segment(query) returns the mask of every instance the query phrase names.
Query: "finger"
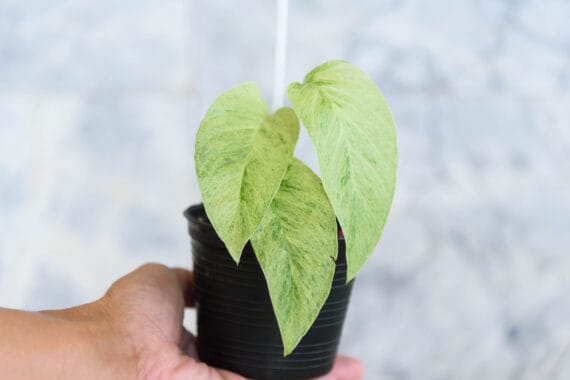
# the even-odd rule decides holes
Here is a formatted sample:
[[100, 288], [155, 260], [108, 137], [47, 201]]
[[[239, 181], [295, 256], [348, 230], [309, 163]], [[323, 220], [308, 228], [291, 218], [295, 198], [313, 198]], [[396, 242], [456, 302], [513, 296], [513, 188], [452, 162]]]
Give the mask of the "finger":
[[164, 265], [155, 263], [147, 263], [139, 267], [135, 270], [120, 278], [114, 282], [105, 295], [112, 297], [115, 294], [123, 294], [128, 291], [157, 290], [171, 292], [179, 292], [178, 282], [177, 277], [173, 271]]
[[339, 355], [336, 360], [333, 368], [330, 373], [326, 375], [314, 380], [358, 380], [362, 377], [364, 373], [364, 369], [362, 363], [357, 359], [342, 355]]
[[182, 380], [191, 379], [202, 380], [246, 380], [244, 377], [228, 371], [207, 366], [205, 363], [199, 362], [194, 359], [186, 357], [182, 359], [181, 363], [173, 370], [171, 379]]
[[172, 270], [176, 275], [181, 289], [184, 295], [186, 307], [192, 307], [195, 302], [194, 281], [192, 272], [181, 268], [172, 268]]
[[179, 345], [181, 351], [185, 354], [191, 357], [196, 359], [198, 358], [196, 350], [196, 344], [195, 346], [196, 339], [193, 334], [190, 333], [186, 328], [182, 327], [181, 337]]
[[248, 380], [242, 376], [239, 375], [229, 371], [218, 369], [216, 369], [217, 373], [220, 375], [222, 380]]

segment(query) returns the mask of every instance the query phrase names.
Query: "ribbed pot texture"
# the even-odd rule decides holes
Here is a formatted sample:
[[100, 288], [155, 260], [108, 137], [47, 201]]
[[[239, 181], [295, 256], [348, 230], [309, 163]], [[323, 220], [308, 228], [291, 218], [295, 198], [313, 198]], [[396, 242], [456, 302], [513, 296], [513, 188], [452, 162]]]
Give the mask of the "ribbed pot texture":
[[197, 345], [199, 359], [212, 366], [229, 370], [250, 378], [261, 380], [285, 380], [308, 379], [328, 373], [332, 367], [336, 355], [353, 282], [346, 284], [345, 240], [339, 237], [339, 253], [331, 292], [315, 323], [293, 352], [285, 358], [277, 322], [273, 310], [264, 276], [250, 244], [245, 247], [239, 265], [236, 264], [208, 221], [202, 204], [188, 208], [184, 213], [188, 221], [193, 257], [198, 330]]

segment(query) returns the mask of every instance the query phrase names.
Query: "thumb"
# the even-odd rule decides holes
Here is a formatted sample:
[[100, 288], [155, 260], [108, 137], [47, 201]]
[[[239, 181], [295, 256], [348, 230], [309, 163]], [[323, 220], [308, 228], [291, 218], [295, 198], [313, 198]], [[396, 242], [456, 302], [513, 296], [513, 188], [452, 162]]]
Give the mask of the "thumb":
[[199, 362], [192, 358], [188, 357], [183, 357], [181, 363], [174, 369], [171, 377], [170, 378], [174, 380], [185, 380], [189, 379], [198, 380], [247, 380], [243, 377], [231, 372], [207, 366], [205, 363]]
[[326, 375], [314, 380], [360, 380], [364, 373], [364, 369], [362, 364], [359, 360], [347, 356], [339, 355], [336, 360], [333, 368], [330, 373]]

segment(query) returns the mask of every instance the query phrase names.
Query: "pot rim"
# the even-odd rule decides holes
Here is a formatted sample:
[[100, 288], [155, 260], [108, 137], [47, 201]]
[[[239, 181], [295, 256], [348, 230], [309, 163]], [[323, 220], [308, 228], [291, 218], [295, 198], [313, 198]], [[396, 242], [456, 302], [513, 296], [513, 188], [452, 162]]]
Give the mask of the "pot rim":
[[[203, 203], [200, 203], [189, 206], [183, 213], [183, 215], [189, 223], [199, 227], [202, 229], [208, 229], [215, 232], [214, 226], [210, 223]], [[345, 237], [337, 219], [337, 241], [345, 241]]]

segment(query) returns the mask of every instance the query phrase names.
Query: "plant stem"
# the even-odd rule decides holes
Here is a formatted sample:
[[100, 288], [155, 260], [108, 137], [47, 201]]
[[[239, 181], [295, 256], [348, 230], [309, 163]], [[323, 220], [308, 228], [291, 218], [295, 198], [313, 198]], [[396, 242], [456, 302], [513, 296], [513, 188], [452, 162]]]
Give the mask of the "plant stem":
[[277, 21], [275, 55], [274, 85], [273, 94], [273, 111], [283, 106], [285, 79], [286, 48], [287, 32], [287, 24], [288, 0], [278, 0], [277, 9]]

